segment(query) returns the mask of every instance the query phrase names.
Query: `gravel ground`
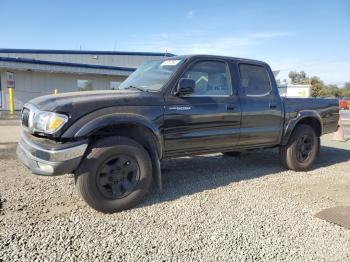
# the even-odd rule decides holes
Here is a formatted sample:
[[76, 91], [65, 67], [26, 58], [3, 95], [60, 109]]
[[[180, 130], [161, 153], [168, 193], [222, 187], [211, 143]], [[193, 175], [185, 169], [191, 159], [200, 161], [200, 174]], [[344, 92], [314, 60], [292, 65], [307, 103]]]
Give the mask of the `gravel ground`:
[[331, 142], [327, 138], [322, 140], [324, 146], [314, 171], [299, 173], [284, 170], [280, 167], [276, 150], [251, 153], [238, 158], [225, 158], [221, 154], [168, 160], [162, 164], [164, 183], [164, 193], [159, 193], [155, 188], [142, 204], [133, 209], [110, 215], [101, 214], [89, 208], [77, 195], [72, 177], [68, 175], [57, 177], [42, 177], [31, 175], [15, 158], [14, 145], [0, 145], [0, 192], [1, 196], [0, 233], [0, 261], [49, 261], [53, 260], [70, 261], [101, 261], [111, 259], [117, 261], [251, 261], [255, 260], [268, 261], [350, 261], [350, 230], [315, 218], [314, 214], [325, 208], [340, 205], [350, 205], [350, 143]]
[[0, 112], [0, 150], [2, 150], [6, 147], [3, 146], [6, 144], [16, 143], [19, 140], [21, 132], [22, 131], [20, 127], [20, 120], [18, 119], [2, 119], [1, 116], [1, 110]]

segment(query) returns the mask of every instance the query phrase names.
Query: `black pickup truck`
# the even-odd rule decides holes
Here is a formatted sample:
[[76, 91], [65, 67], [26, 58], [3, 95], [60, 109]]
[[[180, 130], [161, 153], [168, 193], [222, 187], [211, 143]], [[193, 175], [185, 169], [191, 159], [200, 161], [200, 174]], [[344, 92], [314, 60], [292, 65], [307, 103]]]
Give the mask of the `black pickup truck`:
[[229, 57], [199, 55], [170, 57], [159, 61], [150, 61], [143, 64], [122, 83], [119, 90], [79, 92], [45, 96], [34, 99], [24, 106], [21, 117], [23, 132], [17, 148], [18, 158], [35, 174], [51, 176], [69, 173], [74, 173], [77, 188], [85, 201], [94, 209], [104, 212], [120, 211], [133, 206], [142, 199], [149, 189], [153, 179], [160, 190], [162, 186], [160, 163], [162, 159], [174, 157], [221, 152], [229, 156], [238, 155], [241, 151], [278, 147], [281, 162], [286, 168], [303, 172], [311, 167], [320, 150], [320, 135], [336, 131], [339, 114], [338, 101], [331, 99], [283, 99], [279, 95], [274, 76], [269, 66], [265, 62]]

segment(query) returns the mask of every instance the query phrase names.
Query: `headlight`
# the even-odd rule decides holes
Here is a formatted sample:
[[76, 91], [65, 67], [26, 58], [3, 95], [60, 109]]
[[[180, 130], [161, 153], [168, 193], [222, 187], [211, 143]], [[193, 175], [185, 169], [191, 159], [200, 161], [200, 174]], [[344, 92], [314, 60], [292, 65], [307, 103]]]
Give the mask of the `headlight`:
[[32, 127], [34, 131], [38, 132], [42, 132], [47, 134], [51, 134], [56, 132], [57, 131], [67, 122], [68, 118], [66, 115], [59, 114], [51, 112], [38, 112], [38, 113], [34, 115], [34, 118], [32, 123], [33, 127]]

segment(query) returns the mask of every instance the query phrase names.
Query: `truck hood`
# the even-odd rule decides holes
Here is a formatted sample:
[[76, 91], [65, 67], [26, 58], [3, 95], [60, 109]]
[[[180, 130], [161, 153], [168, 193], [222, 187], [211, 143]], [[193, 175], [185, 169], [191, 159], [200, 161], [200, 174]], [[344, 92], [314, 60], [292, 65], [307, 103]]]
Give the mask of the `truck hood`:
[[136, 106], [143, 105], [141, 106], [159, 105], [163, 102], [159, 93], [144, 92], [136, 90], [110, 90], [106, 91], [92, 91], [72, 92], [55, 95], [49, 95], [38, 97], [28, 102], [32, 104], [40, 110], [68, 114], [71, 118], [76, 119], [95, 110], [115, 106]]

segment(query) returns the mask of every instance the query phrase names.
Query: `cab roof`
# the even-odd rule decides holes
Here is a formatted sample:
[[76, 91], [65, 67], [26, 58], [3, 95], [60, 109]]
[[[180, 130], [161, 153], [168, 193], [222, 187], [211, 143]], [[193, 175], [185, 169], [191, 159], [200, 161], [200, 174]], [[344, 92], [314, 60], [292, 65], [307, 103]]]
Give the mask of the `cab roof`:
[[262, 61], [252, 59], [233, 57], [228, 56], [210, 55], [197, 54], [194, 54], [190, 55], [182, 55], [170, 57], [165, 58], [168, 59], [211, 59], [220, 59], [230, 61], [235, 61], [243, 63], [250, 63], [264, 66], [268, 65], [267, 63]]

